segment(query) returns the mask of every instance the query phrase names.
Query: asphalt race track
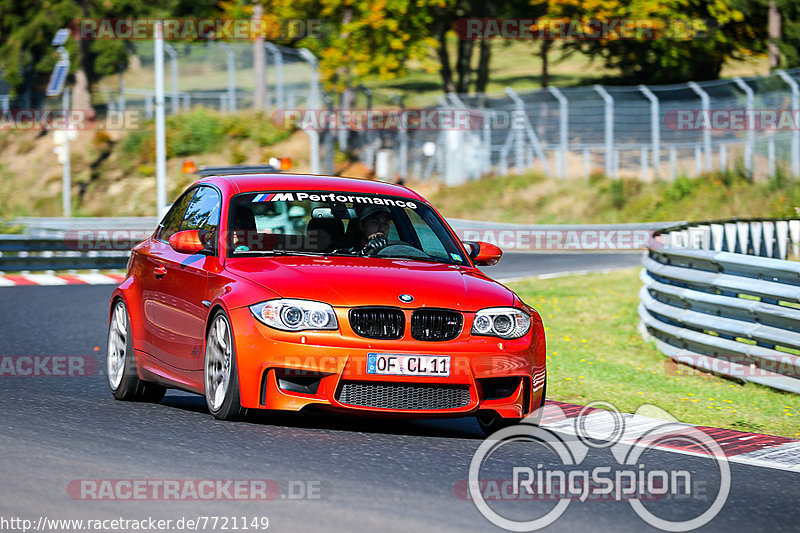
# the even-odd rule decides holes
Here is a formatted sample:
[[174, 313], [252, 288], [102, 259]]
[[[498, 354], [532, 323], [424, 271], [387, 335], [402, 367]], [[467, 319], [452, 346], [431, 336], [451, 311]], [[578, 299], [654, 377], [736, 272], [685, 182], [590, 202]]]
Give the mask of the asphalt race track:
[[[321, 413], [251, 416], [246, 422], [216, 422], [207, 412], [202, 398], [170, 390], [160, 405], [125, 403], [113, 400], [103, 374], [83, 377], [0, 377], [0, 407], [2, 411], [0, 517], [67, 519], [141, 519], [150, 517], [173, 520], [208, 517], [269, 518], [269, 531], [497, 531], [456, 488], [467, 479], [471, 457], [483, 440], [474, 419], [439, 421], [394, 421], [336, 416]], [[102, 373], [110, 286], [0, 287], [0, 355], [80, 355], [97, 357]], [[719, 515], [701, 530], [726, 532], [797, 531], [800, 523], [800, 474], [731, 463], [732, 481], [730, 497]], [[276, 480], [282, 492], [270, 501], [86, 501], [74, 488], [81, 480]], [[626, 501], [574, 501], [549, 531], [645, 531], [656, 530], [641, 520]], [[647, 461], [664, 469], [685, 470], [710, 490], [719, 474], [713, 461], [654, 449], [647, 454]], [[531, 443], [519, 442], [503, 448], [487, 462], [487, 469], [507, 478], [512, 466], [550, 464], [556, 459]], [[663, 517], [682, 517], [710, 504], [697, 500], [666, 499], [646, 504]], [[588, 268], [586, 256], [573, 255], [568, 258], [551, 258], [548, 269], [528, 263], [528, 275]], [[550, 502], [502, 502], [510, 515], [541, 515], [554, 504]], [[581, 467], [612, 466], [615, 461], [606, 450], [592, 449]], [[521, 257], [504, 265], [510, 270], [495, 274], [499, 278], [515, 277], [527, 259]], [[588, 261], [595, 268], [626, 266], [593, 254]], [[617, 256], [618, 261], [637, 264], [638, 256]], [[214, 531], [209, 522], [198, 530]], [[312, 497], [294, 499], [306, 490]]]
[[601, 270], [636, 266], [641, 264], [642, 256], [641, 252], [609, 253], [598, 252], [585, 254], [577, 253], [506, 253], [496, 266], [482, 268], [481, 270], [491, 277], [500, 280], [547, 274], [553, 274], [573, 272], [583, 270]]

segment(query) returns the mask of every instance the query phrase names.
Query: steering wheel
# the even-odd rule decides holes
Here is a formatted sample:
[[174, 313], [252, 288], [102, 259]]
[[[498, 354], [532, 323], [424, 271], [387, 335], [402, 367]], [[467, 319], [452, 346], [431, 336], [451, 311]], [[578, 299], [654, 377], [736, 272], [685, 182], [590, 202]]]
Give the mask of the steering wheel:
[[399, 241], [389, 240], [384, 237], [372, 237], [364, 246], [360, 252], [363, 256], [374, 256], [379, 255], [379, 252], [391, 246], [406, 245], [403, 241]]

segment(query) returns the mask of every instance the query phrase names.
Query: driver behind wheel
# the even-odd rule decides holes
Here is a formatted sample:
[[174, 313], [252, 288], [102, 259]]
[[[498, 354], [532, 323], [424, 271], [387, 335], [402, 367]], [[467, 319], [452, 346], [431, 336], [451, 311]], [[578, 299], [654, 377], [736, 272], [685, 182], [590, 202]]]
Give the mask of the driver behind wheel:
[[359, 227], [361, 235], [361, 241], [360, 245], [363, 254], [368, 255], [376, 253], [388, 245], [388, 236], [392, 222], [391, 211], [385, 206], [368, 205], [360, 214], [359, 219]]

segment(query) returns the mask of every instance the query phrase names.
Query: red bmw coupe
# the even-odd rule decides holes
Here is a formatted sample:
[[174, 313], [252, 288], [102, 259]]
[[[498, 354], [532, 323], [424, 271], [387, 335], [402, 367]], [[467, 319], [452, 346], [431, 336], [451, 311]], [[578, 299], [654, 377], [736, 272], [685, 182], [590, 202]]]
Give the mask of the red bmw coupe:
[[218, 419], [237, 419], [246, 409], [297, 410], [314, 407], [345, 412], [391, 416], [432, 417], [475, 416], [487, 433], [520, 420], [543, 405], [545, 394], [545, 339], [540, 315], [510, 290], [482, 273], [476, 266], [497, 264], [502, 252], [490, 243], [460, 242], [451, 228], [426, 200], [406, 187], [350, 178], [281, 174], [204, 176], [178, 197], [151, 237], [133, 248], [124, 282], [112, 294], [108, 335], [107, 374], [112, 393], [119, 400], [160, 401], [168, 387], [204, 394], [210, 413]]

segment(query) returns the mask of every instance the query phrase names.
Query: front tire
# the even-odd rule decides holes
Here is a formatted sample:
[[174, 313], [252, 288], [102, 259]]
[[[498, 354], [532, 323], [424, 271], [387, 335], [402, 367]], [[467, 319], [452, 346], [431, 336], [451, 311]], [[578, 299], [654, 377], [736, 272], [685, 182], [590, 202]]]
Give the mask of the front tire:
[[144, 381], [139, 378], [135, 362], [130, 323], [125, 303], [119, 298], [114, 305], [109, 324], [108, 335], [106, 370], [109, 386], [113, 395], [117, 400], [128, 401], [140, 401], [158, 403], [163, 399], [166, 391], [165, 387]]
[[206, 403], [211, 414], [216, 418], [222, 420], [234, 420], [240, 418], [245, 410], [241, 407], [235, 349], [229, 320], [223, 311], [219, 311], [214, 316], [207, 334], [204, 361], [204, 378]]

